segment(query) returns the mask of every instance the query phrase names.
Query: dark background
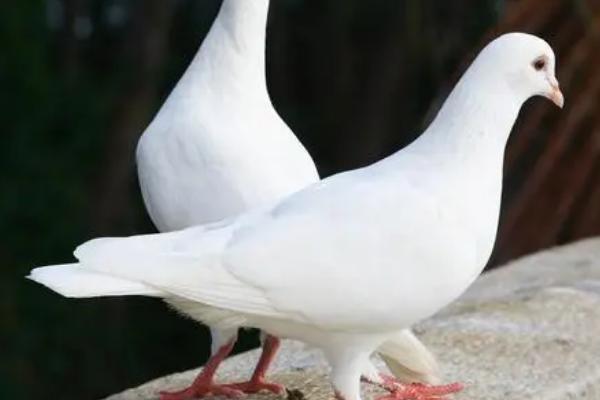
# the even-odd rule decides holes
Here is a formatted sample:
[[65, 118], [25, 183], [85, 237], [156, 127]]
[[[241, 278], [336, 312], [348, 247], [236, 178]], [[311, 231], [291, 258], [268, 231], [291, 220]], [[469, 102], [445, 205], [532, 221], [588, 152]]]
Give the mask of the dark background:
[[[6, 0], [0, 10], [0, 187], [0, 399], [95, 399], [162, 375], [200, 365], [208, 355], [208, 338], [205, 329], [166, 310], [159, 301], [143, 298], [68, 301], [22, 278], [33, 266], [71, 261], [73, 246], [98, 235], [121, 235], [154, 231], [142, 205], [134, 174], [133, 151], [137, 139], [194, 54], [220, 6], [219, 0]], [[499, 32], [517, 30], [540, 34], [554, 46], [558, 57], [558, 74], [568, 103], [562, 112], [543, 99], [532, 99], [523, 109], [507, 153], [505, 197], [500, 233], [492, 266], [537, 249], [600, 233], [600, 3], [592, 0], [273, 0], [268, 31], [268, 82], [274, 104], [312, 153], [323, 175], [363, 165], [383, 157], [411, 141], [421, 131], [461, 72], [484, 43]], [[246, 334], [239, 349], [257, 344], [255, 337]]]

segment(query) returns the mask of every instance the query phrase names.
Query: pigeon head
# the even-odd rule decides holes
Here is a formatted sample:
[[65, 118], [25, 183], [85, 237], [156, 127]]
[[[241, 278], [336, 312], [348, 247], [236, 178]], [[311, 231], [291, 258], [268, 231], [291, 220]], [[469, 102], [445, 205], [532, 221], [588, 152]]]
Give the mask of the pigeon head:
[[542, 96], [548, 98], [558, 106], [562, 108], [564, 103], [564, 98], [555, 75], [555, 56], [553, 50], [546, 41], [533, 35], [522, 33], [508, 33], [499, 37], [486, 46], [481, 52], [477, 59], [479, 70], [485, 73], [493, 70], [497, 74], [496, 79], [503, 79], [515, 94], [524, 101], [533, 96]]

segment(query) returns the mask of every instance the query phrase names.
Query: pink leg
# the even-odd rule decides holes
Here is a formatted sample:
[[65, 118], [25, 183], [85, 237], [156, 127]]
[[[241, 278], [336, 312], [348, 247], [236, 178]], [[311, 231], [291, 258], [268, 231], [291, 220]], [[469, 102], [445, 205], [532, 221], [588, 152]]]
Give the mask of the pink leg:
[[266, 373], [276, 354], [280, 346], [280, 340], [272, 335], [267, 335], [260, 358], [250, 380], [245, 382], [230, 384], [226, 385], [226, 387], [240, 391], [246, 394], [251, 394], [266, 390], [276, 394], [281, 394], [285, 392], [285, 387], [278, 384], [267, 382], [265, 379]]
[[185, 400], [204, 397], [210, 394], [215, 395], [223, 395], [229, 397], [238, 397], [244, 395], [241, 391], [231, 388], [226, 385], [219, 385], [214, 383], [213, 379], [218, 367], [225, 358], [229, 355], [233, 348], [235, 340], [233, 340], [220, 348], [208, 361], [203, 369], [188, 388], [179, 391], [171, 392], [160, 392], [160, 400]]
[[460, 383], [455, 383], [444, 385], [427, 385], [415, 383], [411, 384], [403, 384], [393, 377], [381, 374], [384, 384], [383, 382], [383, 387], [391, 393], [385, 396], [380, 397], [376, 400], [443, 400], [443, 396], [461, 391], [465, 387]]

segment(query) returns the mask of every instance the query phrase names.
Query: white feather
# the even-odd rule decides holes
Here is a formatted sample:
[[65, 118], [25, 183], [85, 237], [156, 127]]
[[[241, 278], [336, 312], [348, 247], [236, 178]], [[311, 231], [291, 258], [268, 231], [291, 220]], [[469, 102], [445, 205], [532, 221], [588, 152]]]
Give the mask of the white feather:
[[274, 316], [278, 315], [258, 289], [248, 286], [229, 273], [220, 262], [222, 251], [234, 225], [226, 226], [208, 231], [203, 227], [165, 234], [144, 235], [125, 238], [96, 239], [79, 246], [74, 253], [83, 267], [108, 275], [138, 282], [155, 287], [165, 292], [166, 297], [179, 297], [221, 308], [267, 316]]
[[381, 345], [377, 350], [394, 376], [404, 383], [438, 384], [440, 381], [440, 372], [438, 363], [433, 355], [418, 339], [410, 330], [405, 330], [397, 333]]
[[543, 81], [551, 91], [550, 80], [533, 72], [531, 62], [543, 55], [553, 63], [554, 55], [546, 42], [529, 35], [509, 33], [485, 48], [452, 92], [434, 122], [416, 142], [383, 161], [363, 169], [333, 176], [288, 197], [278, 204], [209, 229], [201, 228], [166, 234], [89, 242], [75, 252], [83, 268], [160, 290], [168, 298], [181, 298], [199, 303], [196, 317], [213, 325], [221, 319], [235, 317], [274, 335], [298, 339], [322, 348], [332, 367], [332, 383], [346, 400], [360, 400], [359, 379], [370, 354], [380, 347], [401, 363], [401, 373], [427, 373], [435, 364], [422, 347], [415, 350], [416, 338], [397, 333], [432, 314], [460, 295], [480, 273], [491, 253], [497, 228], [500, 205], [503, 151], [523, 101], [539, 92]]
[[96, 272], [90, 269], [82, 268], [78, 263], [35, 268], [27, 278], [41, 284], [66, 297], [77, 298], [84, 298], [110, 296], [135, 295], [153, 296], [160, 297], [165, 294], [158, 290], [147, 286], [139, 282], [123, 280], [112, 276]]
[[272, 107], [265, 78], [265, 26], [269, 0], [226, 0], [206, 39], [186, 72], [141, 138], [137, 150], [138, 174], [144, 200], [149, 213], [159, 230], [168, 231], [219, 220], [274, 202], [319, 180], [316, 168], [309, 154]]

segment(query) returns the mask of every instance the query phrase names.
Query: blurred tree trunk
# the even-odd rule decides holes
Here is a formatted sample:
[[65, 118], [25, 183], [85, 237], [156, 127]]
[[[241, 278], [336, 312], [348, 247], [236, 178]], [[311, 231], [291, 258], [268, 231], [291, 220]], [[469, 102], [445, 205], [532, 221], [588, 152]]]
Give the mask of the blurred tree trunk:
[[63, 12], [64, 22], [59, 33], [60, 48], [59, 63], [61, 69], [65, 74], [68, 83], [73, 83], [76, 79], [80, 69], [82, 60], [81, 53], [81, 46], [82, 42], [78, 36], [81, 35], [81, 26], [89, 15], [89, 0], [63, 0]]
[[559, 112], [551, 105], [538, 100], [533, 104], [527, 104], [507, 149], [506, 164], [506, 191], [499, 234], [493, 263], [497, 264], [540, 249], [600, 233], [600, 203], [597, 189], [600, 185], [600, 143], [598, 136], [600, 125], [597, 109], [600, 102], [600, 39], [598, 32], [600, 25], [600, 0], [527, 0], [509, 2], [506, 16], [489, 36], [506, 31], [522, 31], [535, 33], [547, 39], [557, 54], [557, 73], [566, 101], [565, 109]]

